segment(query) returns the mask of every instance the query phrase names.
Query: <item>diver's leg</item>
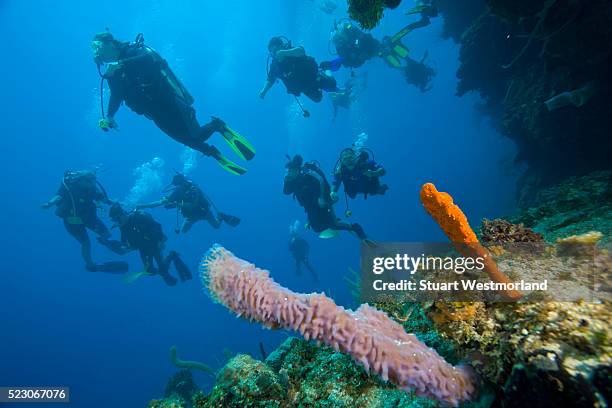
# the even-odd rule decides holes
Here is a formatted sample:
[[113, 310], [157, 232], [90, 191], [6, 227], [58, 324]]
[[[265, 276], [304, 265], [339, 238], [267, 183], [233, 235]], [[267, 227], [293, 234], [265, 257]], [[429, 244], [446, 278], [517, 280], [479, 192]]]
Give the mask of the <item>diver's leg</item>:
[[69, 234], [75, 238], [79, 242], [81, 249], [81, 255], [85, 263], [86, 269], [90, 271], [96, 271], [96, 264], [93, 262], [91, 254], [91, 245], [89, 237], [85, 227], [83, 224], [70, 224], [64, 218], [64, 224], [65, 228]]
[[154, 266], [152, 257], [148, 254], [143, 251], [144, 250], [139, 250], [139, 254], [145, 271], [150, 274], [157, 274], [158, 272], [157, 268]]
[[208, 211], [204, 219], [215, 229], [219, 229], [221, 225], [222, 221], [221, 212], [216, 215], [211, 212], [213, 211]]
[[179, 98], [175, 97], [170, 101], [159, 107], [158, 111], [153, 116], [153, 120], [160, 129], [169, 136], [180, 143], [200, 152], [208, 156], [213, 155], [219, 151], [204, 142], [214, 131], [213, 127], [208, 125], [200, 127], [196, 117], [195, 110]]
[[332, 228], [336, 230], [343, 230], [353, 232], [357, 235], [360, 240], [364, 240], [368, 238], [367, 237], [363, 229], [359, 224], [355, 223], [351, 224], [337, 220], [335, 224]]
[[198, 220], [189, 218], [186, 218], [183, 223], [181, 230], [182, 233], [187, 233]]
[[172, 252], [168, 257], [164, 258], [161, 250], [154, 252], [152, 256], [155, 260], [158, 266], [160, 275], [168, 286], [173, 286], [177, 284], [177, 279], [170, 275], [169, 270], [169, 266], [173, 259], [174, 255]]
[[303, 262], [303, 263], [312, 275], [316, 283], [317, 281], [318, 283], [318, 276], [316, 272], [312, 267], [307, 257]]

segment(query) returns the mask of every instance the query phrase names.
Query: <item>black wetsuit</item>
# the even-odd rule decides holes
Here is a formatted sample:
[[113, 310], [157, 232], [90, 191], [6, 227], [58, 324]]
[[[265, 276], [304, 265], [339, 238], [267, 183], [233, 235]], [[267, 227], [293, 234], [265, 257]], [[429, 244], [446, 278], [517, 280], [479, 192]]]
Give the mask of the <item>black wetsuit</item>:
[[191, 106], [192, 101], [182, 92], [177, 90], [172, 84], [177, 84], [168, 78], [168, 63], [154, 51], [146, 46], [130, 44], [123, 47], [120, 56], [121, 66], [106, 77], [111, 93], [108, 109], [108, 114], [111, 118], [117, 111], [123, 101], [133, 111], [154, 121], [161, 130], [175, 140], [205, 154], [211, 154], [211, 148], [208, 144], [204, 143], [214, 132], [219, 130], [219, 123], [214, 121], [201, 127], [197, 120], [195, 111]]
[[380, 51], [381, 46], [380, 42], [371, 35], [360, 30], [354, 25], [351, 24], [349, 28], [345, 25], [333, 38], [333, 42], [342, 65], [348, 68], [357, 68], [361, 66], [367, 61], [377, 56]]
[[341, 164], [334, 174], [334, 180], [333, 185], [337, 191], [342, 183], [344, 186], [344, 190], [350, 198], [355, 198], [357, 194], [364, 194], [365, 199], [369, 195], [383, 194], [387, 189], [386, 185], [381, 185], [379, 176], [369, 177], [365, 174], [369, 171], [374, 171], [383, 168], [371, 159], [357, 164], [352, 170]]
[[108, 229], [103, 222], [97, 215], [97, 201], [107, 201], [106, 195], [97, 188], [95, 181], [90, 182], [85, 180], [77, 179], [73, 181], [66, 180], [60, 186], [56, 194], [61, 198], [57, 205], [55, 214], [63, 219], [63, 222], [66, 229], [79, 243], [89, 242], [88, 229], [99, 235], [108, 235]]
[[108, 240], [107, 244], [111, 249], [120, 254], [128, 252], [131, 250], [138, 250], [142, 261], [146, 271], [152, 274], [159, 274], [168, 285], [172, 286], [177, 283], [177, 279], [170, 275], [169, 270], [170, 264], [173, 262], [179, 274], [180, 279], [183, 281], [191, 279], [191, 273], [188, 268], [180, 258], [178, 253], [171, 251], [167, 257], [164, 257], [163, 252], [164, 246], [167, 238], [162, 229], [161, 224], [154, 220], [150, 214], [136, 210], [129, 213], [124, 213], [126, 218], [122, 220], [119, 227], [121, 234], [121, 242]]
[[329, 198], [331, 190], [330, 186], [324, 174], [317, 166], [310, 164], [305, 164], [296, 176], [291, 176], [289, 173], [285, 176], [283, 193], [289, 195], [293, 194], [305, 211], [307, 215], [310, 228], [315, 232], [320, 233], [328, 229], [337, 230], [346, 230], [355, 232], [361, 240], [367, 238], [359, 224], [350, 224], [342, 222], [336, 216]]
[[285, 85], [287, 92], [299, 97], [302, 93], [315, 102], [320, 102], [322, 99], [322, 90], [329, 91], [333, 91], [337, 90], [337, 84], [333, 77], [322, 74], [319, 70], [318, 64], [313, 57], [305, 55], [297, 57], [286, 57], [280, 61], [273, 59], [269, 67], [268, 78], [270, 82], [280, 79]]
[[310, 248], [308, 242], [299, 236], [295, 235], [296, 236], [292, 236], [289, 242], [289, 249], [295, 261], [296, 265], [296, 271], [299, 276], [301, 273], [301, 266], [304, 265], [313, 275], [317, 280], [317, 276], [314, 270], [311, 266], [308, 257]]
[[215, 217], [211, 211], [211, 204], [206, 198], [200, 188], [192, 182], [186, 181], [173, 189], [169, 196], [165, 197], [169, 204], [166, 204], [166, 208], [172, 208], [178, 206], [183, 216], [188, 219], [198, 220], [203, 219], [208, 220]]
[[[139, 211], [133, 211], [127, 215], [127, 221], [120, 226], [122, 244], [131, 249], [138, 250], [143, 260], [151, 261], [154, 257], [161, 259], [162, 250], [167, 238], [163, 232], [161, 225], [156, 221], [153, 218], [150, 214]], [[148, 265], [152, 265], [152, 262], [144, 262]]]

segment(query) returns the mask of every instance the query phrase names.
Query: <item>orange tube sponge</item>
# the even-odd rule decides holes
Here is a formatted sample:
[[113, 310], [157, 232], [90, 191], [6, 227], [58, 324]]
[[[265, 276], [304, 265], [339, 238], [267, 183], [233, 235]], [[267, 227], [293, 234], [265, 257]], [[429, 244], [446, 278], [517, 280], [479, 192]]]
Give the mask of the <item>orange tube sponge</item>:
[[[507, 276], [499, 270], [495, 262], [487, 249], [480, 244], [476, 235], [469, 224], [467, 218], [458, 206], [454, 204], [451, 196], [447, 193], [438, 191], [432, 183], [426, 183], [421, 187], [420, 198], [422, 203], [427, 211], [438, 224], [452, 243], [463, 245], [457, 245], [457, 250], [465, 256], [480, 257], [484, 258], [485, 269], [489, 276], [494, 282], [503, 283], [507, 283], [511, 282]], [[519, 300], [522, 296], [521, 292], [514, 290], [499, 291], [508, 300]]]

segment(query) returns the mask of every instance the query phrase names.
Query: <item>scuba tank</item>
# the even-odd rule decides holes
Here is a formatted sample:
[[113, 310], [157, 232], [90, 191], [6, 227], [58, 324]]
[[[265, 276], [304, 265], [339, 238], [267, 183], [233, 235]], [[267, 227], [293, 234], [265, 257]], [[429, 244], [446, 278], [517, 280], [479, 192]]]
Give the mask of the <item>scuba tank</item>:
[[154, 59], [155, 61], [160, 63], [160, 71], [162, 75], [172, 87], [177, 95], [183, 99], [188, 105], [192, 105], [194, 102], [194, 98], [170, 68], [166, 60], [159, 55], [154, 49], [144, 43], [144, 35], [140, 32], [136, 37], [134, 42], [130, 45], [136, 47], [145, 49]]

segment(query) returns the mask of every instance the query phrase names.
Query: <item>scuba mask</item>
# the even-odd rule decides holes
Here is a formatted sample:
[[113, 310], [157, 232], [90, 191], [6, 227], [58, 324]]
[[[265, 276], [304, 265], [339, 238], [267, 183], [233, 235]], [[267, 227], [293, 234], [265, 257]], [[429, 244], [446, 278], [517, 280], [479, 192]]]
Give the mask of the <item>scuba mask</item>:
[[108, 31], [104, 31], [95, 35], [92, 41], [91, 46], [92, 51], [94, 56], [94, 60], [97, 65], [101, 65], [107, 62], [114, 62], [118, 53], [117, 52], [116, 47], [119, 42], [115, 40], [112, 34]]

